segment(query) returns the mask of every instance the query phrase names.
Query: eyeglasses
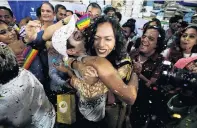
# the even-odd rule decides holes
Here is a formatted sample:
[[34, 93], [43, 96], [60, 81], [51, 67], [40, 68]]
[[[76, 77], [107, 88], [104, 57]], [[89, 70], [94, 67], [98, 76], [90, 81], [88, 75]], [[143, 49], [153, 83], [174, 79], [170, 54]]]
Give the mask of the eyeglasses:
[[184, 34], [181, 36], [185, 39], [195, 39], [196, 35], [192, 34], [194, 35], [190, 34]]
[[9, 32], [13, 31], [14, 30], [12, 26], [10, 26], [6, 29], [0, 30], [0, 35], [3, 35], [8, 33]]

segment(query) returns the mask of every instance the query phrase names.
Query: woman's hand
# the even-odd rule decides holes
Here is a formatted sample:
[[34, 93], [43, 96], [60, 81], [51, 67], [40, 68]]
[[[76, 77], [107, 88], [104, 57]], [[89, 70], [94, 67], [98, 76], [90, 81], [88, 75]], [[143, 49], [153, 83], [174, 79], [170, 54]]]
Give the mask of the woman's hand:
[[[87, 65], [84, 63], [76, 61], [76, 63], [75, 61], [73, 65], [72, 63], [72, 68], [73, 68], [78, 71], [80, 76], [82, 77], [80, 78], [83, 78], [85, 82], [91, 85], [95, 83], [99, 80], [97, 71], [94, 67]], [[72, 58], [71, 61], [69, 58], [68, 63], [68, 64], [70, 67], [72, 62], [73, 62]]]
[[18, 63], [19, 66], [22, 67], [24, 63], [24, 59], [25, 60], [23, 56], [21, 55], [16, 55], [16, 59]]
[[58, 71], [66, 73], [71, 69], [68, 69], [67, 66], [66, 68], [62, 62], [60, 63], [58, 64], [60, 65], [53, 64], [53, 65]]
[[87, 83], [91, 85], [94, 84], [99, 80], [98, 75], [96, 69], [91, 66], [86, 66], [83, 74], [84, 79]]
[[26, 35], [24, 39], [25, 39], [26, 42], [30, 42], [36, 39], [37, 33], [38, 32], [41, 30], [41, 22], [37, 20], [33, 21], [29, 21], [25, 28]]
[[140, 74], [142, 70], [142, 64], [138, 62], [133, 61], [133, 69], [135, 73]]
[[98, 77], [98, 75], [96, 69], [95, 69], [91, 66], [86, 66], [86, 68], [84, 72], [84, 78], [93, 77]]

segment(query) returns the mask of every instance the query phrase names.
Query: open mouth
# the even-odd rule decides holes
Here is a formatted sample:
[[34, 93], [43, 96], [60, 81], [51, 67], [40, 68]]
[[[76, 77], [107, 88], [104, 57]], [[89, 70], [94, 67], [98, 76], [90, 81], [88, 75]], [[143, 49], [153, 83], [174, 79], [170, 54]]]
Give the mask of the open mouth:
[[148, 45], [141, 44], [143, 45], [139, 46], [143, 49], [148, 47]]
[[105, 49], [97, 49], [98, 52], [102, 54], [106, 53], [108, 51]]

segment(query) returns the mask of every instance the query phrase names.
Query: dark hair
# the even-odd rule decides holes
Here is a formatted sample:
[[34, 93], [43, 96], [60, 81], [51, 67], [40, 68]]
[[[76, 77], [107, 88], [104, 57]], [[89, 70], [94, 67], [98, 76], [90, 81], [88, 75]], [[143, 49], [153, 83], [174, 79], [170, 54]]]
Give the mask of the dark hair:
[[88, 9], [91, 5], [93, 8], [97, 8], [101, 10], [102, 11], [101, 7], [96, 3], [94, 2], [92, 3], [91, 3], [87, 6], [86, 11], [86, 13]]
[[189, 25], [188, 22], [184, 21], [181, 22], [181, 27], [184, 28], [185, 28]]
[[55, 13], [57, 13], [59, 8], [66, 10], [66, 7], [60, 4], [57, 4], [55, 7]]
[[39, 19], [41, 16], [41, 6], [37, 8], [36, 11], [36, 15]]
[[[109, 23], [113, 26], [112, 27], [114, 33], [115, 39], [115, 45], [114, 47], [115, 49], [111, 51], [111, 52], [106, 58], [114, 65], [116, 65], [116, 61], [120, 60], [126, 56], [127, 55], [126, 50], [126, 40], [125, 38], [122, 30], [121, 27], [114, 17], [110, 17], [105, 15], [103, 16], [99, 16], [101, 17], [96, 18], [95, 23], [90, 26], [89, 30], [92, 30], [91, 33], [84, 33], [86, 38], [86, 42], [89, 42], [85, 45], [87, 52], [94, 56], [96, 56], [97, 55], [95, 49], [93, 45], [94, 45], [94, 37], [96, 33], [98, 25], [105, 23]], [[91, 35], [88, 35], [89, 34]]]
[[116, 12], [115, 14], [119, 20], [119, 22], [120, 22], [122, 18], [122, 14], [120, 12]]
[[71, 12], [73, 15], [73, 11], [69, 10], [67, 10], [67, 12]]
[[162, 28], [160, 20], [156, 19], [158, 18], [154, 18], [150, 21], [149, 21], [144, 24], [143, 29], [146, 29], [149, 25], [150, 27], [150, 23], [155, 22], [156, 22], [156, 26]]
[[165, 30], [163, 28], [156, 26], [147, 26], [149, 27], [145, 27], [145, 29], [143, 31], [143, 36], [145, 34], [148, 29], [154, 29], [158, 31], [159, 32], [159, 36], [157, 40], [157, 46], [156, 51], [159, 55], [166, 47], [166, 45], [164, 41], [165, 39]]
[[182, 16], [173, 16], [175, 17], [171, 17], [169, 21], [169, 23], [174, 23], [179, 22], [180, 19], [184, 19], [183, 18]]
[[54, 7], [51, 3], [47, 2], [43, 2], [41, 6], [41, 9], [44, 4], [48, 4], [51, 8], [53, 11], [54, 13]]
[[149, 26], [150, 22], [151, 21], [147, 22], [143, 25], [143, 30]]
[[149, 23], [153, 22], [157, 22], [156, 23], [158, 27], [162, 27], [161, 24], [160, 20], [156, 18], [152, 18], [151, 22]]
[[17, 76], [19, 71], [19, 67], [16, 60], [14, 53], [12, 51], [8, 46], [4, 45], [0, 45], [0, 84], [4, 84], [8, 82]]
[[128, 21], [121, 26], [124, 27], [129, 27], [131, 30], [131, 32], [134, 32], [135, 28], [135, 24], [136, 20], [132, 18], [131, 18], [127, 20]]
[[7, 10], [13, 19], [13, 12], [11, 11], [12, 10], [4, 6], [0, 6], [0, 10]]
[[112, 7], [106, 7], [103, 12], [104, 12], [105, 16], [109, 11], [113, 11], [116, 12], [116, 9]]

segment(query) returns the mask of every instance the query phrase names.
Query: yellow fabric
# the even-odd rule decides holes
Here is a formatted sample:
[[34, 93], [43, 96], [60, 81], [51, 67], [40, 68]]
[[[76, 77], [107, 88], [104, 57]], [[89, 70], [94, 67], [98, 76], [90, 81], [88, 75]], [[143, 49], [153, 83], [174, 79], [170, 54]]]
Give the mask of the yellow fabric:
[[62, 95], [57, 95], [57, 122], [60, 123], [67, 124], [71, 124], [75, 122], [76, 120], [76, 113], [75, 109], [76, 111], [75, 95], [73, 94], [60, 94]]

